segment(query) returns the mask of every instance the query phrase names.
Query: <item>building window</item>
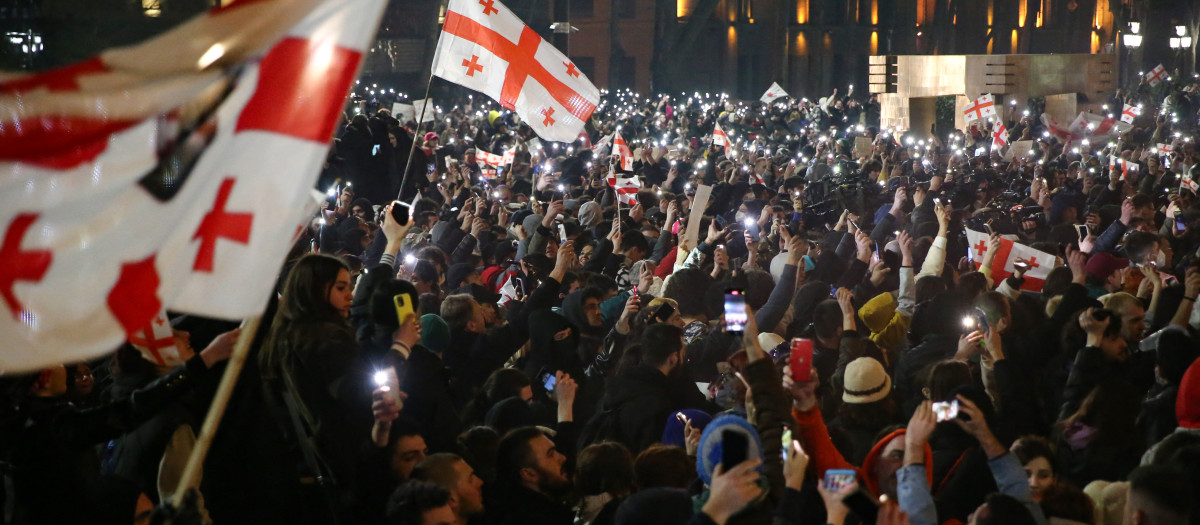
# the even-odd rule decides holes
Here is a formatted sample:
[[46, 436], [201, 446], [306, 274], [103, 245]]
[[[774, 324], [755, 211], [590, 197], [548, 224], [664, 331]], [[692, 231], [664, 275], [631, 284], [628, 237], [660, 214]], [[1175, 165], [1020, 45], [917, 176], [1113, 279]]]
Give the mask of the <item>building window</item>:
[[569, 9], [569, 14], [571, 18], [590, 18], [594, 16], [594, 0], [570, 0]]
[[631, 19], [635, 17], [636, 7], [636, 0], [613, 0], [616, 2], [617, 16], [622, 19]]

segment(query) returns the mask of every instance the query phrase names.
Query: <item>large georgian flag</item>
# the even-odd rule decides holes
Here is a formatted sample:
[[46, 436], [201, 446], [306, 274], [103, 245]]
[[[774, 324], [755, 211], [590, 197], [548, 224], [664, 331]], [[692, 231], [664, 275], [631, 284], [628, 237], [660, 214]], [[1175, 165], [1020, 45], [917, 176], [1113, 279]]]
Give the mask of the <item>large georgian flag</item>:
[[273, 290], [276, 273], [314, 202], [312, 189], [361, 58], [373, 38], [384, 0], [244, 0], [203, 14], [143, 44], [110, 50], [88, 61], [39, 74], [6, 78], [0, 85], [0, 247], [0, 334], [0, 370], [15, 372], [100, 356], [128, 339], [149, 355], [169, 349], [166, 333], [156, 319], [167, 309], [234, 320], [260, 314]]
[[789, 96], [785, 90], [777, 83], [773, 82], [766, 92], [760, 97], [760, 101], [765, 104], [768, 104], [780, 98], [787, 97]]
[[[994, 284], [999, 285], [1000, 281], [1012, 275], [1015, 269], [1014, 264], [1017, 259], [1025, 259], [1031, 267], [1024, 274], [1024, 282], [1020, 288], [1031, 291], [1041, 291], [1046, 278], [1056, 263], [1056, 257], [1052, 255], [1002, 237], [1000, 241], [1001, 244], [993, 261], [991, 276]], [[980, 266], [988, 248], [989, 234], [967, 229], [966, 234], [969, 244], [968, 257], [977, 270]]]
[[994, 95], [990, 94], [985, 94], [974, 100], [964, 110], [964, 121], [968, 123], [981, 119], [996, 116], [996, 110], [995, 106]]
[[496, 0], [450, 0], [433, 62], [433, 75], [483, 93], [499, 102], [501, 106], [514, 111], [541, 137], [548, 140], [570, 143], [576, 140], [599, 102], [599, 91], [566, 56], [528, 27], [505, 6]]

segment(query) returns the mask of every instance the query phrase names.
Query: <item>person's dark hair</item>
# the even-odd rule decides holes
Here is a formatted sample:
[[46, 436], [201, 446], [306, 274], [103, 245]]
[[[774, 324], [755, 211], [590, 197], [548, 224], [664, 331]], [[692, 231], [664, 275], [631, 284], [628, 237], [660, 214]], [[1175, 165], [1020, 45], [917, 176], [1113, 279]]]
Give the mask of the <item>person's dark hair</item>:
[[989, 512], [976, 514], [975, 524], [980, 525], [1036, 525], [1036, 521], [1030, 511], [1019, 501], [1015, 498], [1002, 493], [991, 493], [984, 499]]
[[1152, 233], [1139, 231], [1132, 231], [1124, 237], [1123, 245], [1126, 256], [1132, 263], [1141, 263], [1146, 262], [1148, 255], [1152, 259], [1158, 248], [1159, 243], [1159, 239], [1158, 235]]
[[747, 283], [746, 292], [746, 297], [747, 305], [756, 311], [762, 308], [766, 303], [775, 285], [774, 281], [770, 273], [762, 270], [754, 269], [746, 272], [745, 275]]
[[1053, 469], [1056, 465], [1056, 456], [1053, 445], [1046, 438], [1036, 435], [1024, 435], [1015, 440], [1011, 448], [1011, 450], [1016, 456], [1022, 465], [1026, 465], [1030, 462], [1040, 457], [1045, 458]]
[[820, 338], [831, 338], [837, 335], [839, 330], [843, 325], [843, 321], [841, 307], [836, 300], [829, 299], [823, 301], [816, 306], [813, 311], [813, 325], [816, 336]]
[[1009, 302], [1008, 298], [999, 292], [993, 290], [987, 291], [977, 296], [974, 301], [975, 307], [982, 311], [990, 324], [995, 325], [1008, 314], [1011, 313], [1012, 306]]
[[679, 447], [660, 444], [655, 444], [639, 453], [634, 462], [635, 485], [640, 490], [656, 487], [664, 487], [686, 489], [697, 479], [696, 464], [695, 460], [689, 457], [684, 449]]
[[1073, 279], [1073, 274], [1069, 267], [1065, 266], [1061, 266], [1053, 269], [1049, 272], [1044, 282], [1041, 294], [1044, 298], [1048, 298], [1060, 295], [1064, 293]]
[[458, 436], [457, 441], [461, 457], [475, 470], [476, 475], [487, 483], [495, 482], [495, 462], [499, 444], [501, 437], [496, 430], [486, 426], [476, 426], [467, 430]]
[[1140, 447], [1140, 434], [1129, 430], [1134, 427], [1136, 418], [1140, 411], [1140, 396], [1132, 386], [1120, 379], [1108, 379], [1095, 386], [1072, 415], [1059, 422], [1057, 431], [1061, 434], [1078, 422], [1094, 428], [1096, 432], [1088, 446], [1096, 458], [1104, 457], [1117, 458], [1130, 454], [1130, 447]]
[[1095, 522], [1095, 508], [1091, 498], [1079, 489], [1065, 482], [1051, 484], [1043, 493], [1040, 504], [1047, 519], [1056, 518], [1090, 524]]
[[928, 389], [929, 399], [935, 401], [946, 401], [952, 398], [953, 392], [961, 386], [971, 384], [972, 380], [969, 366], [966, 362], [951, 359], [937, 362], [930, 366], [926, 375], [924, 387]]
[[974, 271], [965, 273], [959, 277], [957, 288], [962, 296], [968, 301], [972, 301], [981, 294], [989, 289], [987, 277], [979, 272]]
[[597, 273], [593, 273], [588, 276], [585, 286], [599, 289], [605, 292], [615, 292], [618, 290], [618, 286], [616, 282], [613, 278], [603, 274]]
[[448, 260], [449, 258], [444, 250], [436, 245], [428, 245], [421, 248], [416, 252], [415, 257], [420, 260], [426, 260], [434, 264], [439, 272], [443, 273], [448, 269], [450, 264]]
[[414, 266], [412, 274], [415, 281], [426, 282], [436, 286], [439, 279], [439, 276], [436, 265], [432, 262], [424, 259], [418, 259]]
[[521, 469], [529, 467], [535, 463], [531, 441], [544, 435], [538, 427], [526, 426], [512, 429], [504, 435], [499, 444], [496, 456], [496, 477], [498, 482], [520, 485], [521, 481], [520, 476]]
[[1184, 330], [1172, 329], [1162, 333], [1157, 340], [1156, 355], [1156, 363], [1160, 371], [1160, 375], [1168, 384], [1177, 385], [1181, 382], [1184, 374], [1191, 364], [1198, 356], [1196, 345], [1190, 336]]
[[433, 482], [414, 480], [405, 483], [400, 486], [392, 493], [387, 504], [387, 517], [389, 525], [422, 525], [424, 521], [424, 513], [448, 505], [450, 500], [451, 493]]
[[644, 362], [652, 366], [660, 366], [666, 362], [670, 356], [679, 352], [683, 346], [682, 338], [683, 330], [673, 325], [662, 323], [657, 323], [646, 328], [643, 333], [641, 341], [643, 358]]
[[633, 457], [624, 445], [613, 441], [604, 441], [592, 444], [580, 451], [576, 459], [575, 488], [580, 496], [594, 495], [608, 493], [618, 498], [632, 493], [634, 489]]
[[402, 438], [414, 436], [423, 436], [423, 430], [420, 424], [412, 418], [401, 415], [390, 425], [388, 443], [394, 445]]
[[340, 259], [328, 255], [310, 254], [300, 259], [288, 274], [283, 289], [283, 293], [268, 336], [262, 347], [259, 359], [262, 370], [273, 370], [284, 362], [287, 352], [296, 347], [302, 340], [307, 341], [315, 328], [335, 330], [352, 337], [349, 325], [329, 302], [329, 294], [341, 271], [350, 271]]
[[944, 279], [938, 276], [932, 275], [928, 275], [918, 278], [914, 286], [916, 304], [921, 304], [946, 291], [947, 287]]
[[705, 294], [714, 281], [710, 275], [698, 269], [692, 268], [683, 268], [673, 273], [667, 281], [663, 291], [663, 296], [678, 301], [680, 314], [685, 317], [691, 317], [706, 316]]
[[491, 373], [482, 387], [464, 409], [463, 418], [466, 424], [482, 424], [487, 413], [494, 405], [506, 399], [520, 395], [523, 388], [531, 385], [531, 380], [522, 370], [514, 368], [500, 368]]
[[1176, 468], [1156, 465], [1140, 466], [1129, 474], [1128, 480], [1130, 484], [1127, 505], [1135, 505], [1137, 509], [1145, 513], [1151, 524], [1181, 524], [1187, 522], [1192, 509], [1192, 492], [1188, 483], [1184, 482], [1186, 476]]
[[621, 252], [627, 252], [629, 249], [636, 248], [640, 250], [642, 254], [647, 255], [649, 254], [649, 247], [645, 236], [639, 231], [630, 231], [623, 234], [620, 245]]

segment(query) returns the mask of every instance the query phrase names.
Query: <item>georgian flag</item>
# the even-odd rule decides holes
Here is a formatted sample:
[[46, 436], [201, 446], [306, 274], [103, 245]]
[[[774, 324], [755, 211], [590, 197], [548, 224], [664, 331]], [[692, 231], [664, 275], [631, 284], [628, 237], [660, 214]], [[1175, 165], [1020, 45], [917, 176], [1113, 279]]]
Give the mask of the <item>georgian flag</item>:
[[506, 166], [511, 166], [515, 161], [515, 156], [516, 152], [515, 148], [506, 150], [502, 156], [502, 160], [501, 165]]
[[1167, 72], [1161, 63], [1145, 75], [1146, 80], [1152, 87], [1167, 79]]
[[1122, 174], [1120, 180], [1125, 181], [1130, 172], [1137, 172], [1141, 169], [1139, 164], [1119, 157], [1114, 155], [1115, 156], [1110, 156], [1110, 163], [1109, 167], [1110, 171], [1120, 168]]
[[789, 96], [783, 88], [777, 83], [773, 82], [769, 89], [760, 97], [760, 101], [765, 104], [769, 104], [777, 99]]
[[614, 134], [605, 136], [592, 145], [591, 149], [594, 157], [598, 157], [606, 153], [611, 150]]
[[504, 159], [505, 155], [494, 154], [477, 148], [475, 155], [476, 164], [481, 168], [488, 166], [497, 167], [505, 165]]
[[614, 131], [613, 137], [613, 154], [619, 156], [620, 168], [622, 171], [629, 172], [633, 171], [633, 154], [625, 141], [618, 131]]
[[385, 3], [381, 0], [243, 0], [201, 15], [142, 44], [108, 50], [85, 62], [33, 75], [7, 76], [0, 84], [0, 112], [12, 125], [0, 126], [0, 318], [0, 370], [18, 372], [101, 356], [125, 341], [147, 340], [147, 325], [155, 341], [166, 339], [153, 325], [164, 309], [227, 319], [238, 319], [260, 314], [274, 290], [275, 275], [314, 203], [312, 190], [364, 51], [369, 47]]
[[506, 108], [512, 110], [542, 138], [556, 142], [573, 143], [600, 101], [599, 91], [566, 56], [527, 26], [503, 4], [496, 0], [450, 0], [445, 15], [445, 20], [435, 53], [432, 72], [436, 76], [485, 94]]
[[[1000, 281], [1013, 275], [1015, 268], [1013, 264], [1018, 259], [1025, 259], [1031, 267], [1023, 275], [1024, 281], [1020, 289], [1040, 292], [1050, 271], [1056, 263], [1056, 256], [1002, 237], [998, 251], [992, 263], [991, 274], [993, 282], [998, 285]], [[968, 257], [978, 270], [987, 251], [989, 237], [987, 233], [966, 229], [966, 233], [969, 244]]]
[[1142, 107], [1124, 104], [1119, 120], [1124, 123], [1132, 125], [1136, 117], [1142, 115]]
[[732, 144], [727, 134], [720, 127], [719, 123], [714, 125], [714, 130], [712, 134], [712, 142], [714, 146], [721, 146], [727, 148], [729, 148]]
[[992, 144], [992, 149], [998, 150], [1008, 145], [1008, 133], [1005, 124], [999, 121], [993, 129], [992, 134], [993, 141]]
[[1195, 194], [1200, 194], [1200, 182], [1194, 180], [1191, 176], [1191, 170], [1185, 170], [1182, 175], [1181, 182], [1181, 187], [1186, 187], [1191, 190]]
[[636, 197], [642, 186], [639, 177], [633, 176], [623, 177], [614, 171], [610, 171], [607, 181], [610, 186], [614, 188], [618, 202], [630, 206], [636, 205]]
[[993, 94], [985, 94], [976, 99], [964, 109], [964, 118], [967, 123], [984, 118], [996, 116], [996, 112], [994, 98]]

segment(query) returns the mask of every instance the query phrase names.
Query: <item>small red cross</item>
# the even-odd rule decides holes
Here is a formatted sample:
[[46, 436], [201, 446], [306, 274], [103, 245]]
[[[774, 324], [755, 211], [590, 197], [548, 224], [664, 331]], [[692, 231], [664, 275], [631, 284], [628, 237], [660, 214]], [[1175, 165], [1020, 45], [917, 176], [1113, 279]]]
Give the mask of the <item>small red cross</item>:
[[980, 240], [980, 242], [974, 247], [977, 251], [979, 256], [981, 257], [985, 254], [988, 245], [984, 240]]
[[548, 127], [554, 124], [555, 120], [551, 117], [555, 111], [553, 108], [546, 108], [541, 112], [544, 116], [543, 125]]
[[475, 72], [482, 72], [483, 66], [478, 63], [478, 56], [472, 54], [472, 58], [469, 61], [465, 59], [462, 62], [462, 66], [467, 67], [467, 75], [473, 77]]
[[567, 66], [567, 71], [568, 75], [575, 77], [579, 77], [580, 73], [576, 70], [574, 64], [569, 62], [564, 62], [564, 65]]
[[[139, 334], [128, 338], [129, 343], [133, 345], [142, 347], [152, 355], [158, 365], [166, 364], [160, 353], [159, 350], [175, 346], [175, 342], [173, 337], [167, 338], [155, 338], [153, 328], [148, 324]], [[154, 321], [157, 323], [162, 324], [161, 318]]]
[[217, 194], [213, 209], [206, 215], [191, 240], [201, 239], [201, 241], [193, 269], [195, 271], [211, 273], [213, 269], [217, 239], [224, 238], [243, 244], [247, 244], [250, 238], [250, 233], [253, 215], [249, 213], [231, 213], [224, 211], [235, 182], [235, 178], [227, 177], [222, 182]]
[[981, 102], [977, 101], [973, 101], [972, 105], [968, 107], [964, 110], [964, 115], [970, 115], [971, 113], [975, 113], [975, 119], [979, 119], [983, 117], [982, 112], [988, 108], [994, 107], [994, 102]]
[[1028, 262], [1031, 268], [1036, 268], [1040, 266], [1040, 264], [1036, 263], [1036, 257], [1030, 257], [1030, 258]]
[[1160, 66], [1159, 66], [1152, 70], [1147, 79], [1148, 82], [1152, 84], [1156, 84], [1164, 79], [1166, 75], [1166, 70]]
[[40, 282], [46, 273], [53, 259], [52, 251], [46, 250], [36, 250], [22, 251], [21, 244], [26, 232], [38, 218], [39, 214], [18, 214], [9, 227], [0, 246], [0, 278], [0, 294], [15, 319], [20, 320], [24, 307], [15, 297], [14, 288], [16, 281]]
[[484, 7], [483, 13], [487, 16], [494, 13], [498, 13], [498, 9], [494, 8], [494, 0], [479, 0], [479, 4]]

